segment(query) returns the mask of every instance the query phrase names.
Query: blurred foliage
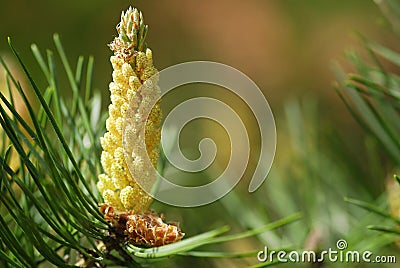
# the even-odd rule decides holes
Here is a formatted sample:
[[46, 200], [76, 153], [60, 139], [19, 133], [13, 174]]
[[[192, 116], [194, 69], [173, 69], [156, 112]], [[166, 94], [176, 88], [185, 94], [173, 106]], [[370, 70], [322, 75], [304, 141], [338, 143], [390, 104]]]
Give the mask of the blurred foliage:
[[[338, 80], [336, 87], [338, 93], [348, 109], [363, 128], [375, 137], [381, 147], [383, 147], [392, 160], [390, 165], [392, 169], [388, 172], [396, 172], [394, 167], [398, 168], [400, 161], [400, 146], [399, 142], [400, 118], [400, 94], [400, 79], [397, 73], [400, 66], [400, 54], [389, 48], [363, 36], [359, 35], [361, 41], [369, 56], [369, 63], [355, 51], [347, 53], [347, 57], [355, 65], [357, 73], [345, 74], [339, 65], [335, 65], [334, 70]], [[389, 203], [389, 207], [377, 205], [377, 200], [373, 203], [352, 199], [345, 200], [349, 203], [362, 208], [381, 218], [382, 222], [369, 225], [368, 229], [377, 231], [381, 233], [393, 235], [398, 242], [400, 215], [400, 181], [397, 175], [393, 175], [397, 183], [389, 179], [385, 182], [385, 177], [380, 178], [387, 184], [387, 191], [384, 196], [388, 200], [384, 203]], [[394, 33], [399, 36], [400, 2], [393, 0], [376, 1], [390, 22]]]

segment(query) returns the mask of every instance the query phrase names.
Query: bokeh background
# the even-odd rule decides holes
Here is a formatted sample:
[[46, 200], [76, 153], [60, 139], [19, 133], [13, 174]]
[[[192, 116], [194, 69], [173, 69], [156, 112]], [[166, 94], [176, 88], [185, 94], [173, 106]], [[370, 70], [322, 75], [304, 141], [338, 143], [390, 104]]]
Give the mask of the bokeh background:
[[[223, 246], [232, 251], [262, 249], [265, 244], [272, 247], [291, 245], [298, 247], [309, 246], [316, 249], [332, 246], [338, 238], [346, 238], [356, 246], [365, 231], [362, 220], [366, 213], [345, 203], [343, 197], [349, 196], [367, 200], [384, 200], [385, 178], [393, 173], [394, 166], [376, 141], [360, 128], [339, 98], [332, 86], [335, 79], [330, 65], [336, 60], [348, 71], [353, 70], [344, 57], [345, 50], [357, 50], [364, 54], [357, 32], [392, 47], [396, 42], [382, 14], [373, 1], [359, 0], [253, 0], [245, 1], [227, 0], [211, 1], [160, 0], [154, 1], [116, 1], [94, 0], [78, 1], [22, 0], [8, 1], [0, 0], [0, 54], [7, 56], [9, 52], [6, 37], [10, 36], [35, 77], [42, 77], [30, 50], [30, 44], [35, 43], [42, 49], [54, 49], [52, 33], [59, 33], [71, 63], [80, 55], [95, 57], [94, 86], [103, 96], [103, 110], [107, 109], [109, 98], [108, 84], [111, 80], [110, 49], [106, 46], [114, 38], [121, 11], [132, 4], [141, 10], [149, 27], [147, 43], [152, 50], [156, 67], [160, 70], [174, 64], [195, 60], [205, 60], [221, 62], [236, 68], [248, 75], [262, 90], [275, 116], [278, 141], [275, 161], [267, 181], [255, 194], [247, 194], [246, 189], [257, 159], [257, 139], [252, 143], [251, 162], [245, 176], [235, 191], [217, 203], [193, 209], [172, 208], [155, 202], [155, 208], [166, 212], [169, 218], [180, 221], [188, 236], [225, 224], [230, 224], [234, 230], [253, 228], [298, 211], [304, 214], [302, 221], [275, 233], [267, 233], [256, 240], [246, 240]], [[215, 138], [220, 153], [210, 170], [196, 175], [179, 173], [172, 169], [168, 171], [171, 177], [187, 180], [215, 176], [224, 166], [229, 153], [226, 134], [221, 127], [211, 122], [189, 124], [182, 134], [182, 147], [189, 158], [198, 156], [197, 145], [192, 143], [206, 136]], [[166, 112], [185, 98], [202, 95], [209, 95], [231, 103], [245, 121], [252, 136], [258, 135], [254, 119], [243, 103], [220, 89], [199, 86], [182, 89], [162, 101]], [[217, 266], [239, 266], [255, 263], [255, 258], [240, 260], [212, 260], [181, 258], [171, 263], [171, 267], [190, 264], [194, 267]], [[385, 248], [391, 253], [393, 248]]]

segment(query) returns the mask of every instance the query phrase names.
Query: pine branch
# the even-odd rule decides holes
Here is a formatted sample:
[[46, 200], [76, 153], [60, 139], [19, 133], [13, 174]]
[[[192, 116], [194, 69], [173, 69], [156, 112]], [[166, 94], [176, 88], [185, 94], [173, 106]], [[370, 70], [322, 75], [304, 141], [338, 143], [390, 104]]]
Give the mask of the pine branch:
[[[43, 75], [46, 84], [45, 88], [39, 88], [40, 77], [33, 77], [9, 38], [9, 45], [24, 74], [29, 86], [24, 88], [1, 57], [0, 62], [6, 71], [8, 96], [1, 92], [0, 121], [1, 126], [0, 171], [0, 265], [4, 267], [36, 267], [45, 263], [50, 263], [59, 267], [83, 266], [88, 267], [105, 267], [109, 265], [117, 265], [129, 267], [139, 267], [151, 260], [159, 260], [171, 256], [193, 256], [213, 258], [247, 257], [255, 252], [236, 253], [207, 251], [193, 252], [194, 249], [253, 236], [287, 225], [299, 219], [300, 215], [296, 214], [256, 229], [237, 234], [220, 236], [228, 231], [229, 227], [221, 227], [183, 240], [173, 244], [149, 249], [135, 246], [126, 241], [126, 233], [115, 233], [115, 226], [103, 218], [98, 206], [101, 199], [96, 187], [97, 177], [102, 171], [100, 160], [101, 147], [99, 141], [105, 130], [106, 113], [101, 113], [100, 94], [92, 90], [92, 85], [94, 62], [93, 57], [79, 57], [74, 71], [57, 33], [54, 38], [56, 53], [48, 49], [44, 58], [36, 44], [31, 46], [32, 52]], [[124, 16], [126, 29], [120, 27], [120, 37], [132, 44], [132, 51], [146, 51], [145, 39], [147, 27], [143, 22], [143, 16], [135, 10], [132, 18]], [[69, 83], [71, 100], [60, 95], [59, 72], [54, 60], [60, 58]], [[22, 101], [26, 110], [21, 114], [16, 108], [16, 100]]]

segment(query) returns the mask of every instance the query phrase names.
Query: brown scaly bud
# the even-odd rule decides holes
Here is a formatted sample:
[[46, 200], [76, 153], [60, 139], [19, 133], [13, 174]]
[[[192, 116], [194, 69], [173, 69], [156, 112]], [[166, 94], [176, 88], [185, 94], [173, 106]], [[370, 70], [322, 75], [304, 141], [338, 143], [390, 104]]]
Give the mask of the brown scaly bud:
[[184, 235], [176, 223], [165, 223], [163, 214], [159, 215], [153, 210], [149, 210], [145, 212], [141, 213], [121, 212], [115, 211], [113, 207], [105, 204], [101, 206], [100, 210], [104, 215], [105, 220], [109, 222], [113, 228], [113, 232], [118, 235], [123, 236], [125, 240], [135, 246], [156, 247], [173, 243], [181, 240]]
[[152, 247], [156, 247], [176, 242], [182, 239], [184, 235], [179, 228], [176, 223], [165, 223], [163, 215], [158, 215], [154, 210], [149, 210], [145, 212], [140, 214], [133, 214], [128, 216], [128, 219], [126, 224], [127, 228], [126, 233], [127, 233], [129, 242], [135, 245], [140, 245]]

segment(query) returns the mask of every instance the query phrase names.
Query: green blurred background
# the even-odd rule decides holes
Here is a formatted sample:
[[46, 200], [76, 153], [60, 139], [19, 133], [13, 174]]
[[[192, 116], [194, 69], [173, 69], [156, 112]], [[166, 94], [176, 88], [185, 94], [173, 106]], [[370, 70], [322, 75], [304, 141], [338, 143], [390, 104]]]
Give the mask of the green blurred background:
[[[390, 46], [395, 41], [381, 13], [373, 1], [359, 0], [259, 0], [243, 1], [221, 0], [186, 1], [180, 0], [133, 1], [43, 1], [0, 1], [0, 54], [9, 54], [6, 37], [10, 36], [35, 77], [41, 77], [30, 50], [30, 44], [35, 43], [42, 49], [54, 49], [52, 34], [58, 32], [72, 63], [80, 55], [95, 56], [94, 87], [103, 94], [104, 111], [109, 103], [108, 84], [111, 80], [110, 49], [106, 46], [114, 38], [121, 11], [132, 5], [141, 10], [149, 27], [147, 44], [152, 49], [155, 65], [159, 70], [178, 63], [194, 60], [206, 60], [224, 63], [241, 70], [257, 83], [268, 100], [276, 120], [278, 141], [275, 161], [271, 173], [261, 189], [252, 195], [246, 192], [249, 180], [243, 180], [235, 191], [219, 202], [200, 208], [186, 209], [172, 208], [156, 203], [158, 209], [168, 212], [169, 217], [179, 220], [188, 236], [224, 224], [230, 224], [234, 229], [252, 228], [298, 211], [305, 215], [302, 221], [281, 232], [266, 234], [256, 241], [252, 240], [226, 246], [232, 250], [261, 249], [264, 243], [278, 248], [289, 244], [302, 247], [315, 235], [317, 248], [334, 245], [336, 240], [344, 236], [355, 243], [363, 237], [363, 228], [357, 229], [364, 214], [343, 202], [343, 197], [350, 196], [366, 200], [376, 200], [385, 189], [385, 177], [392, 174], [393, 165], [381, 150], [380, 145], [360, 128], [334, 91], [332, 85], [335, 78], [330, 68], [332, 61], [337, 59], [348, 71], [353, 69], [343, 58], [344, 50], [361, 48], [356, 32]], [[197, 145], [189, 142], [194, 137], [211, 136], [215, 138], [222, 153], [210, 175], [226, 164], [225, 135], [219, 127], [209, 123], [189, 126], [182, 142], [187, 148], [189, 157], [197, 157]], [[246, 107], [239, 101], [217, 89], [198, 87], [195, 91], [170, 96], [163, 104], [166, 111], [175, 105], [176, 99], [205, 94], [234, 102], [233, 106], [248, 123], [249, 129], [255, 129], [255, 123]], [[196, 267], [236, 265], [240, 266], [247, 261], [196, 260]], [[257, 158], [257, 140], [251, 151], [252, 161], [246, 173], [246, 178], [252, 174]], [[187, 258], [170, 265], [187, 265]], [[249, 263], [255, 263], [250, 257]]]
[[71, 58], [80, 55], [94, 55], [96, 60], [96, 88], [106, 91], [110, 76], [111, 67], [108, 58], [111, 52], [106, 45], [113, 39], [121, 10], [126, 9], [130, 4], [138, 7], [145, 15], [145, 19], [150, 28], [147, 40], [154, 53], [155, 63], [159, 69], [178, 63], [191, 60], [209, 60], [221, 62], [231, 65], [249, 75], [264, 91], [274, 111], [278, 111], [283, 101], [294, 95], [312, 94], [324, 101], [335, 104], [328, 110], [336, 109], [342, 111], [341, 107], [337, 108], [338, 99], [330, 87], [333, 77], [328, 65], [332, 59], [340, 59], [343, 51], [349, 48], [357, 46], [357, 40], [353, 37], [356, 30], [376, 39], [386, 41], [389, 37], [379, 23], [382, 19], [379, 11], [372, 1], [356, 0], [344, 1], [312, 0], [302, 1], [289, 0], [247, 1], [215, 1], [207, 0], [200, 3], [173, 0], [155, 1], [71, 1], [64, 2], [47, 1], [2, 1], [0, 10], [1, 20], [0, 33], [3, 40], [0, 44], [1, 51], [8, 51], [5, 37], [10, 36], [28, 61], [30, 53], [28, 44], [34, 42], [41, 48], [53, 48], [51, 34], [56, 32], [60, 34]]

